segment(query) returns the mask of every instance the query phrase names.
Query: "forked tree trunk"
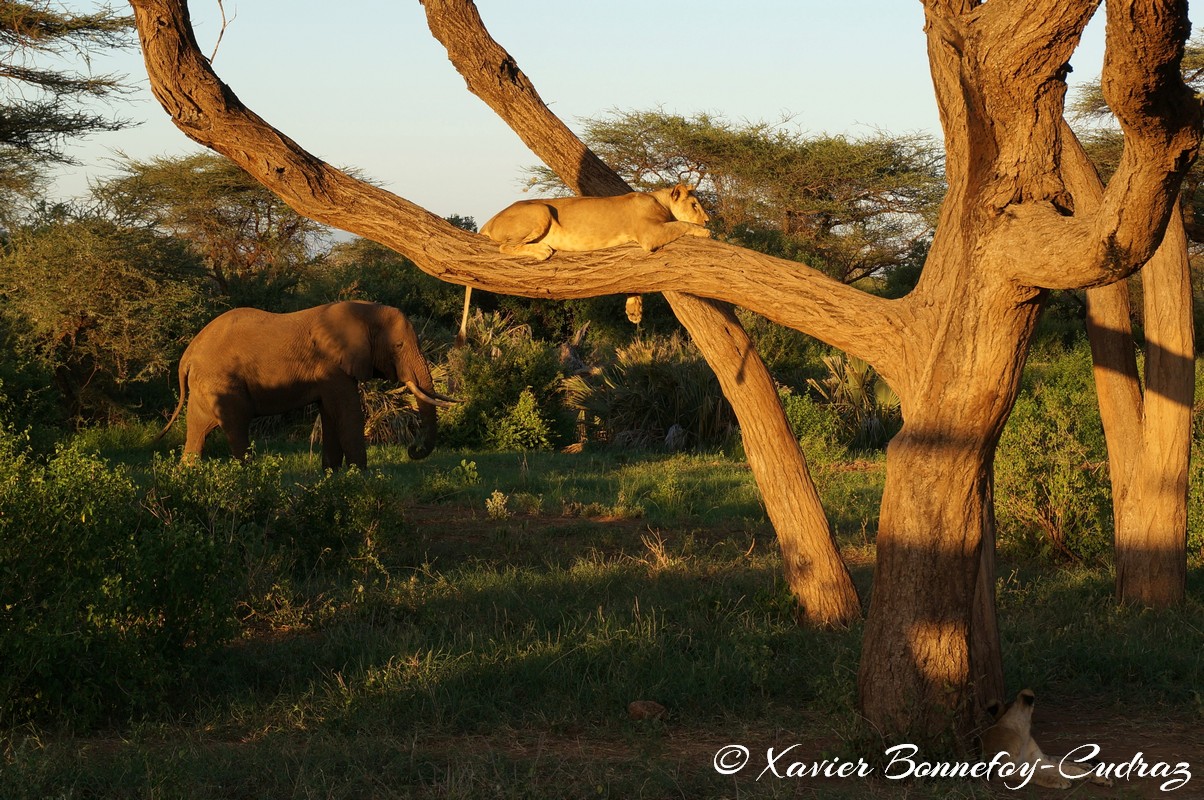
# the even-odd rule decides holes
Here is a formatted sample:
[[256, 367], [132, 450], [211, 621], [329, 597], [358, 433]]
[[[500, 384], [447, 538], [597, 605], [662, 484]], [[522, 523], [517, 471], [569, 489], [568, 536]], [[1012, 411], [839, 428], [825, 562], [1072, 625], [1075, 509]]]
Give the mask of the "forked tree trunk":
[[[996, 444], [1018, 391], [1025, 350], [1040, 311], [1041, 292], [1015, 295], [1001, 289], [976, 291], [973, 270], [953, 264], [948, 273], [963, 273], [960, 282], [968, 302], [939, 320], [917, 315], [917, 327], [930, 330], [932, 346], [926, 367], [915, 383], [903, 389], [905, 425], [888, 446], [886, 483], [879, 522], [877, 567], [859, 676], [859, 694], [863, 713], [882, 729], [926, 740], [952, 733], [964, 739], [973, 729], [985, 704], [1003, 697], [1002, 659], [995, 616], [993, 462]], [[971, 339], [967, 331], [991, 329], [991, 340]], [[949, 224], [945, 229], [964, 241], [973, 236]], [[921, 285], [917, 297], [936, 288]]]
[[[859, 676], [862, 711], [882, 735], [967, 733], [984, 698], [1003, 684], [994, 611], [992, 472], [994, 448], [1011, 405], [1045, 288], [1091, 288], [1122, 280], [1145, 264], [1161, 240], [1182, 176], [1194, 158], [1199, 139], [1199, 104], [1182, 83], [1178, 67], [1188, 30], [1185, 0], [1110, 0], [1104, 94], [1125, 131], [1125, 153], [1095, 212], [1079, 211], [1061, 173], [1065, 67], [1098, 0], [925, 0], [929, 54], [945, 134], [949, 190], [928, 262], [915, 292], [898, 302], [872, 297], [801, 265], [711, 241], [682, 239], [654, 255], [625, 247], [583, 254], [559, 254], [547, 263], [500, 256], [492, 243], [452, 227], [424, 209], [328, 167], [247, 109], [215, 75], [193, 40], [184, 0], [131, 0], [154, 93], [186, 135], [228, 156], [304, 215], [390, 245], [436, 278], [504, 293], [560, 299], [664, 291], [717, 374], [745, 430], [746, 447], [808, 619], [829, 624], [855, 618], [858, 605], [764, 366], [730, 311], [714, 300], [732, 302], [814, 336], [869, 362], [901, 396], [906, 424], [889, 449], [876, 575]], [[571, 186], [586, 194], [614, 194], [627, 188], [542, 105], [515, 61], [488, 39], [469, 0], [427, 0], [428, 21], [471, 86]]]
[[1089, 324], [1097, 390], [1107, 441], [1113, 498], [1116, 596], [1119, 601], [1161, 609], [1181, 604], [1185, 596], [1187, 552], [1187, 514], [1194, 378], [1193, 320], [1186, 243], [1181, 216], [1176, 213], [1162, 246], [1142, 272], [1146, 345], [1144, 393], [1138, 374], [1130, 325], [1128, 290], [1124, 282], [1088, 291]]
[[[1098, 400], [1108, 448], [1114, 522], [1116, 593], [1118, 601], [1160, 608], [1181, 604], [1185, 596], [1188, 486], [1194, 380], [1194, 345], [1191, 290], [1186, 238], [1181, 213], [1174, 211], [1161, 245], [1142, 271], [1146, 346], [1144, 393], [1132, 333], [1128, 285], [1124, 281], [1088, 290], [1088, 328]], [[1086, 155], [1078, 147], [1067, 147], [1066, 174], [1080, 208], [1096, 210], [1104, 189]]]

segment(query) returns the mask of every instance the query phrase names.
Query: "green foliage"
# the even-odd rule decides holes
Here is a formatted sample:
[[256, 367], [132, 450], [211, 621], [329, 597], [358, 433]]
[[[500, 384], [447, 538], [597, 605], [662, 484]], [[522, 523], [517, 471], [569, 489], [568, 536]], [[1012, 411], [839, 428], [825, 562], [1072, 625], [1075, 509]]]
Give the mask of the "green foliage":
[[1191, 458], [1189, 468], [1188, 537], [1188, 545], [1189, 553], [1194, 552], [1204, 557], [1204, 359], [1197, 359], [1195, 367], [1195, 404], [1193, 416], [1193, 432]]
[[855, 357], [833, 354], [823, 357], [822, 361], [827, 369], [827, 375], [821, 379], [809, 379], [808, 384], [838, 416], [842, 423], [842, 440], [854, 449], [882, 449], [902, 425], [900, 399], [867, 363]]
[[183, 242], [201, 263], [214, 289], [232, 306], [253, 306], [270, 310], [285, 310], [291, 294], [308, 266], [310, 250], [322, 239], [324, 228], [298, 214], [231, 161], [219, 155], [207, 152], [181, 157], [162, 157], [144, 161], [126, 159], [121, 165], [122, 173], [97, 185], [92, 191], [108, 216], [126, 225], [145, 227]]
[[295, 583], [328, 571], [369, 584], [395, 557], [402, 522], [399, 486], [379, 473], [365, 474], [352, 470], [290, 485], [279, 458], [259, 457], [248, 463], [216, 459], [185, 464], [156, 454], [145, 472], [111, 464], [88, 448], [95, 437], [78, 437], [59, 449], [43, 465], [29, 455], [24, 438], [6, 432], [0, 439], [0, 725], [9, 726], [30, 719], [57, 718], [88, 727], [116, 714], [156, 713], [175, 695], [202, 682], [210, 658], [240, 630], [239, 620], [310, 603], [296, 598]]
[[300, 290], [309, 305], [352, 299], [373, 301], [398, 308], [411, 318], [417, 330], [421, 331], [430, 326], [451, 330], [462, 309], [464, 288], [444, 282], [421, 271], [410, 261], [394, 251], [368, 239], [357, 238], [347, 242], [336, 243], [308, 273]]
[[210, 311], [196, 271], [196, 263], [179, 242], [142, 229], [122, 228], [99, 218], [82, 217], [14, 231], [0, 262], [0, 311], [7, 320], [7, 336], [15, 351], [12, 360], [18, 370], [35, 364], [42, 373], [52, 375], [61, 400], [71, 414], [91, 418], [107, 418], [133, 388], [166, 374], [174, 365], [184, 339], [199, 327]]
[[440, 440], [449, 446], [479, 446], [489, 443], [498, 431], [500, 422], [518, 404], [524, 392], [529, 392], [534, 399], [539, 416], [548, 426], [548, 441], [550, 445], [559, 438], [563, 423], [558, 390], [561, 374], [557, 349], [549, 343], [534, 338], [529, 327], [514, 324], [504, 315], [488, 314], [475, 316], [470, 322], [468, 344], [450, 351], [447, 359], [448, 393], [464, 402], [440, 412]]
[[741, 309], [736, 309], [737, 316], [748, 333], [767, 368], [778, 382], [796, 389], [806, 387], [808, 378], [819, 378], [823, 373], [821, 358], [831, 350], [829, 346], [806, 334], [770, 321], [754, 313]]
[[266, 532], [285, 504], [287, 494], [282, 484], [282, 463], [279, 457], [268, 454], [260, 455], [244, 463], [230, 459], [203, 459], [182, 462], [156, 453], [152, 463], [153, 484], [148, 501], [156, 515], [172, 523], [184, 520], [227, 540], [235, 540], [252, 531], [259, 535]]
[[490, 422], [488, 430], [488, 439], [494, 448], [502, 451], [515, 450], [545, 450], [551, 447], [551, 427], [540, 411], [535, 395], [529, 387], [521, 392], [517, 401], [505, 411], [503, 415]]
[[[645, 190], [685, 181], [696, 184], [719, 232], [738, 244], [770, 254], [807, 263], [846, 283], [887, 271], [912, 259], [916, 246], [925, 246], [935, 222], [935, 213], [944, 191], [941, 149], [927, 136], [878, 134], [860, 139], [825, 135], [807, 135], [781, 124], [732, 122], [703, 113], [688, 117], [657, 110], [624, 112], [585, 121], [585, 141], [635, 188]], [[536, 183], [555, 185], [549, 174], [535, 169]]]
[[19, 439], [7, 433], [0, 442], [0, 651], [0, 718], [9, 724], [29, 716], [62, 715], [84, 725], [92, 723], [121, 708], [152, 709], [220, 642], [234, 632], [227, 552], [223, 543], [195, 524], [183, 523], [160, 525], [141, 503], [141, 492], [128, 468], [114, 468], [97, 456], [71, 446], [59, 450], [43, 467], [28, 458]]
[[479, 485], [480, 479], [476, 462], [462, 459], [459, 464], [448, 470], [433, 470], [426, 473], [421, 482], [418, 493], [418, 499], [426, 501], [446, 500]]
[[8, 330], [13, 321], [0, 314], [0, 366], [0, 425], [9, 425], [17, 430], [30, 432], [34, 449], [40, 452], [49, 452], [61, 431], [65, 421], [58, 395], [51, 387], [53, 377], [47, 367], [32, 354], [19, 348], [17, 337], [11, 336]]
[[65, 148], [66, 141], [96, 132], [120, 130], [129, 123], [97, 111], [94, 102], [126, 90], [118, 76], [89, 74], [79, 71], [47, 68], [46, 62], [60, 67], [72, 56], [81, 56], [80, 62], [88, 62], [91, 55], [129, 45], [132, 19], [105, 8], [92, 13], [74, 13], [46, 0], [8, 0], [0, 5], [0, 76], [8, 86], [0, 103], [0, 220], [10, 223], [14, 197], [29, 196], [41, 180], [40, 168], [47, 163], [75, 163]]
[[1053, 362], [1034, 371], [1038, 376], [1022, 390], [997, 449], [995, 465], [997, 511], [1001, 532], [1001, 544], [1051, 553], [1065, 557], [1096, 560], [1110, 552], [1112, 535], [1110, 490], [1107, 480], [1107, 455], [1086, 345], [1057, 354]]
[[726, 443], [733, 433], [734, 413], [723, 394], [713, 373], [694, 345], [676, 336], [636, 341], [616, 350], [614, 363], [592, 374], [571, 376], [564, 381], [565, 403], [583, 416], [591, 436], [617, 445], [644, 447], [664, 443], [671, 430], [678, 425], [686, 439], [677, 446], [718, 446]]
[[845, 423], [831, 405], [819, 403], [806, 394], [797, 394], [786, 387], [779, 387], [779, 395], [786, 417], [810, 465], [814, 467], [827, 466], [845, 457]]

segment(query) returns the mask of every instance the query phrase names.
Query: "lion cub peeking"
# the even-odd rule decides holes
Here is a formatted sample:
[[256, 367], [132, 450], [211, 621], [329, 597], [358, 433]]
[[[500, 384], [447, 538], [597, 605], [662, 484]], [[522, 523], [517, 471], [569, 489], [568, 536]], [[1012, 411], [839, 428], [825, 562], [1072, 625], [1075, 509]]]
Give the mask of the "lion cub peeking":
[[1040, 787], [1066, 789], [1072, 785], [1070, 778], [1080, 779], [1086, 777], [1094, 783], [1107, 786], [1114, 785], [1111, 780], [1068, 761], [1053, 761], [1046, 756], [1031, 735], [1031, 721], [1036, 695], [1029, 689], [1020, 691], [1013, 703], [1003, 706], [998, 703], [992, 705], [990, 710], [996, 722], [981, 735], [982, 759], [988, 762], [999, 753], [1006, 753], [1007, 758], [1000, 758], [1001, 762], [1018, 766], [1025, 765], [1033, 771], [1032, 780]]
[[711, 237], [704, 225], [710, 220], [691, 188], [679, 185], [672, 188], [648, 192], [635, 192], [613, 197], [582, 197], [523, 200], [510, 205], [487, 222], [480, 232], [498, 243], [501, 253], [531, 256], [539, 260], [547, 260], [557, 250], [576, 252], [596, 250], [633, 242], [652, 252], [683, 236]]

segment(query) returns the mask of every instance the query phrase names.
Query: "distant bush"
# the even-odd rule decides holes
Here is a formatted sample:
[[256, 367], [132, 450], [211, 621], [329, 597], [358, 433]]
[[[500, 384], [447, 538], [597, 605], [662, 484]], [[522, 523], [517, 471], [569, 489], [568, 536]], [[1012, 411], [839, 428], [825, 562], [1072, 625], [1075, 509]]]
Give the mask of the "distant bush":
[[735, 416], [709, 366], [694, 346], [679, 335], [634, 342], [617, 350], [614, 363], [592, 374], [572, 376], [564, 381], [566, 403], [570, 409], [584, 415], [587, 429], [594, 437], [611, 443], [643, 447], [664, 444], [673, 426], [679, 426], [686, 439], [677, 446], [718, 446], [727, 442], [735, 431]]
[[842, 442], [843, 423], [836, 411], [829, 405], [819, 403], [806, 394], [797, 394], [787, 387], [780, 387], [779, 394], [787, 420], [809, 463], [816, 467], [838, 462], [848, 454]]
[[470, 326], [467, 346], [451, 350], [446, 361], [448, 393], [464, 402], [440, 412], [440, 440], [447, 446], [478, 447], [496, 444], [498, 434], [508, 438], [513, 434], [502, 431], [503, 420], [513, 413], [525, 391], [530, 394], [539, 417], [549, 425], [545, 435], [549, 444], [557, 444], [568, 427], [567, 416], [563, 413], [559, 391], [561, 373], [558, 349], [550, 343], [533, 338], [528, 326], [514, 325], [505, 315], [476, 315]]
[[552, 432], [549, 424], [540, 411], [534, 393], [528, 388], [523, 390], [516, 402], [508, 408], [502, 416], [491, 420], [488, 429], [488, 437], [492, 446], [499, 450], [550, 450]]
[[1107, 472], [1107, 452], [1095, 394], [1089, 354], [1083, 346], [1053, 355], [1054, 362], [1036, 370], [1037, 378], [1022, 390], [999, 443], [995, 464], [997, 508], [1002, 540], [1073, 558], [1093, 559], [1105, 556], [1112, 548], [1111, 500]]
[[858, 358], [834, 353], [820, 359], [827, 371], [821, 379], [808, 379], [808, 385], [836, 415], [840, 422], [842, 442], [851, 448], [861, 450], [876, 450], [884, 448], [902, 424], [901, 405], [899, 397], [868, 363]]

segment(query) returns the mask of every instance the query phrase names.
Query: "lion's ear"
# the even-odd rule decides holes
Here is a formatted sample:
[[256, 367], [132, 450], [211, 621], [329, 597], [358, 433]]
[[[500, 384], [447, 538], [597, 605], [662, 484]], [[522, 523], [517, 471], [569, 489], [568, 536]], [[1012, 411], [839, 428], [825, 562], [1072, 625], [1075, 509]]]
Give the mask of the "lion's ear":
[[1005, 709], [1002, 703], [997, 701], [990, 704], [987, 708], [987, 710], [992, 719], [998, 720], [1004, 711]]
[[688, 192], [687, 188], [680, 184], [678, 184], [672, 189], [670, 197], [674, 201], [678, 201]]

